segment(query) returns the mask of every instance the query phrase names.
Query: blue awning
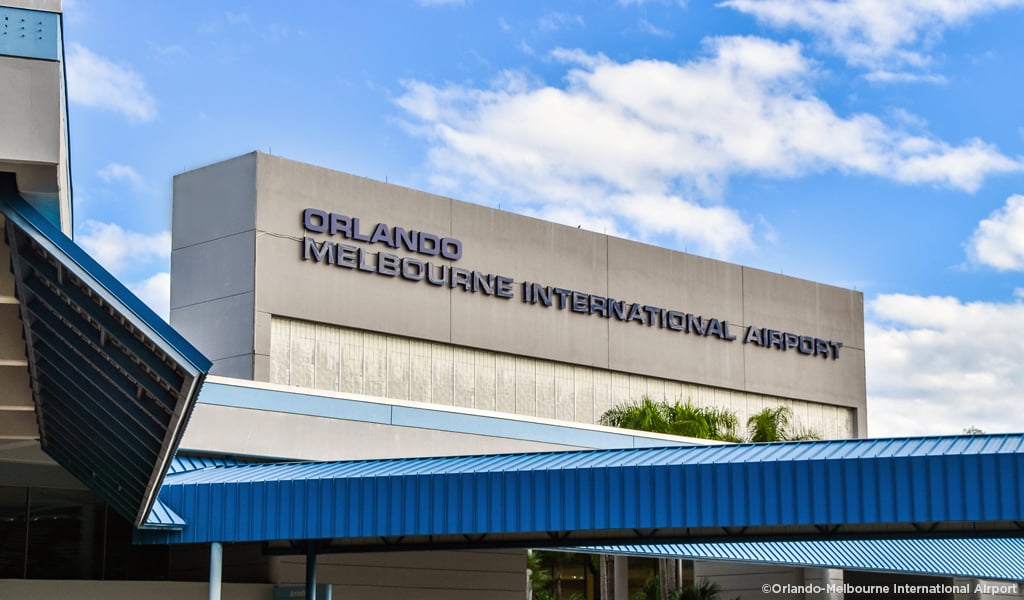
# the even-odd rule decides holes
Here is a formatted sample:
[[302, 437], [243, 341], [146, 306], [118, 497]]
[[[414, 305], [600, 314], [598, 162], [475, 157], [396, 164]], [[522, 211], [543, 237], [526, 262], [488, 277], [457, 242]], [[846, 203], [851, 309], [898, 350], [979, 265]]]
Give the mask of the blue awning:
[[807, 567], [812, 567], [990, 579], [1024, 580], [1024, 537], [978, 538], [963, 537], [958, 538], [845, 540], [774, 542], [751, 542], [607, 546], [566, 549], [571, 551], [698, 560], [714, 560]]
[[435, 547], [439, 545], [573, 546], [661, 539], [700, 541], [747, 539], [832, 539], [881, 536], [933, 537], [967, 532], [976, 536], [1011, 533], [1019, 536], [1024, 515], [1024, 434], [876, 439], [590, 451], [392, 460], [216, 466], [167, 475], [159, 498], [187, 523], [181, 531], [142, 533], [139, 540], [156, 543], [269, 541], [299, 539], [330, 540], [333, 546], [357, 549], [376, 546]]
[[5, 174], [0, 186], [0, 210], [5, 218], [5, 239], [11, 251], [11, 264], [22, 324], [42, 449], [130, 521], [142, 526], [150, 512], [170, 460], [187, 423], [199, 387], [211, 363], [140, 300], [17, 194], [11, 174]]

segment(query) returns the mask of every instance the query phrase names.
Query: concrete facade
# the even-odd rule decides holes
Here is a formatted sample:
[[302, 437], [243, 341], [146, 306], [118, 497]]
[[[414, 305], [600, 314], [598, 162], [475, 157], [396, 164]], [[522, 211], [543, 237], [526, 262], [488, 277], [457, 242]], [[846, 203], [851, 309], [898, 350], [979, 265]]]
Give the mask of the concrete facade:
[[[61, 5], [60, 0], [19, 0], [4, 2], [4, 32], [11, 31], [0, 47], [0, 173], [13, 174], [19, 193], [70, 236], [71, 218], [67, 156], [66, 117], [63, 88], [62, 42], [57, 27]], [[0, 390], [0, 465], [10, 458], [10, 441], [23, 462], [26, 451], [31, 460], [47, 460], [39, 448], [37, 420], [28, 379], [19, 303], [10, 270], [10, 251], [5, 240], [0, 243], [0, 290]], [[47, 25], [28, 46], [18, 42], [15, 34], [23, 17], [33, 26], [43, 20]], [[41, 49], [54, 59], [40, 59], [32, 54]], [[0, 228], [5, 220], [0, 216]]]
[[596, 425], [573, 424], [562, 421], [469, 408], [440, 406], [427, 403], [348, 393], [336, 393], [213, 376], [205, 384], [180, 447], [183, 451], [203, 455], [238, 455], [290, 461], [335, 461], [598, 449], [702, 445], [716, 442]]
[[782, 405], [790, 408], [797, 423], [827, 438], [850, 437], [855, 425], [853, 409], [697, 384], [462, 347], [304, 321], [272, 317], [271, 383], [439, 404], [582, 423], [596, 423], [603, 412], [645, 396], [670, 403], [679, 401], [734, 410], [741, 422], [763, 409]]
[[[171, 322], [215, 361], [215, 374], [376, 394], [381, 381], [396, 382], [397, 397], [450, 404], [466, 403], [466, 392], [498, 410], [592, 423], [613, 402], [638, 400], [637, 392], [702, 404], [721, 403], [745, 415], [765, 405], [790, 404], [800, 420], [838, 437], [866, 435], [862, 294], [530, 218], [254, 152], [175, 177]], [[360, 219], [356, 232], [368, 237], [379, 223], [460, 241], [462, 254], [455, 260], [303, 229], [303, 210], [309, 208]], [[534, 284], [557, 297], [557, 288], [573, 291], [580, 303], [610, 301], [699, 316], [705, 326], [713, 320], [726, 330], [705, 335], [670, 329], [666, 315], [625, 319], [576, 310], [569, 295], [563, 308], [528, 301]], [[431, 264], [439, 276], [445, 268], [509, 278], [508, 298], [447, 283], [439, 286], [374, 272], [379, 254]], [[783, 332], [842, 344], [838, 359], [746, 343], [749, 326]], [[308, 236], [320, 251], [338, 242], [362, 254], [363, 270], [303, 259]], [[363, 358], [358, 369], [348, 367], [334, 339], [362, 335]], [[408, 347], [409, 361], [380, 363], [382, 347]], [[523, 367], [522, 360], [533, 361], [531, 369], [508, 370], [509, 361]], [[614, 381], [644, 379], [627, 389]], [[294, 342], [296, 336], [312, 336], [312, 345]], [[519, 392], [532, 386], [538, 391], [534, 399]], [[324, 326], [307, 331], [300, 320]], [[429, 348], [431, 372], [422, 369]]]

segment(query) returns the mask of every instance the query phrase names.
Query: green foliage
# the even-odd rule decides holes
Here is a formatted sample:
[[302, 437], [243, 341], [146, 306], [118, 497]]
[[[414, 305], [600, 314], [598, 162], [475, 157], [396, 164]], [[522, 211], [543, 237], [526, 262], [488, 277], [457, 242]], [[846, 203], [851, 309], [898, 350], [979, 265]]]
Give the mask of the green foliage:
[[[535, 591], [533, 595], [533, 600], [558, 600], [558, 599], [555, 593], [548, 590]], [[573, 593], [567, 597], [563, 597], [562, 600], [585, 600], [584, 596], [579, 593]]]
[[670, 426], [665, 403], [656, 403], [645, 395], [639, 403], [633, 403], [611, 408], [601, 416], [599, 422], [604, 425], [658, 433], [669, 433]]
[[670, 426], [668, 433], [691, 437], [724, 441], [739, 441], [736, 431], [739, 423], [738, 419], [734, 412], [724, 409], [713, 407], [698, 407], [689, 402], [681, 404], [677, 401], [673, 406], [665, 405]]
[[559, 594], [555, 572], [560, 571], [561, 566], [566, 561], [577, 555], [564, 552], [533, 550], [527, 553], [527, 567], [529, 575], [529, 581], [533, 600], [585, 600], [584, 596], [577, 592], [567, 596]]
[[689, 402], [682, 404], [678, 401], [671, 405], [665, 402], [654, 402], [649, 396], [643, 396], [640, 403], [634, 403], [611, 408], [600, 417], [600, 424], [644, 431], [724, 441], [739, 441], [736, 431], [739, 423], [735, 413], [726, 409], [699, 407]]
[[718, 600], [722, 591], [718, 584], [708, 580], [704, 580], [699, 585], [695, 584], [689, 584], [673, 592], [671, 596], [672, 600]]
[[748, 419], [747, 425], [748, 431], [748, 439], [753, 442], [770, 442], [783, 440], [789, 423], [790, 411], [787, 407], [780, 406], [775, 408], [766, 408]]
[[671, 405], [666, 402], [655, 402], [645, 394], [639, 403], [632, 403], [611, 408], [600, 417], [600, 424], [644, 431], [731, 442], [765, 442], [807, 440], [820, 439], [820, 435], [812, 430], [806, 429], [794, 432], [790, 430], [791, 410], [784, 406], [766, 408], [748, 419], [745, 441], [737, 432], [740, 423], [734, 411], [713, 407], [698, 407], [687, 401], [684, 405], [677, 401]]
[[752, 416], [747, 420], [748, 442], [765, 442], [790, 441], [820, 439], [820, 435], [811, 430], [805, 430], [798, 432], [791, 432], [789, 428], [792, 412], [787, 406], [780, 406], [773, 408], [766, 408]]
[[547, 593], [547, 588], [551, 580], [551, 573], [544, 565], [544, 557], [541, 552], [533, 551], [527, 553], [527, 567], [529, 575], [530, 586], [535, 600], [545, 600], [543, 595]]
[[[699, 584], [689, 584], [670, 592], [669, 596], [670, 600], [719, 600], [721, 596], [721, 588], [718, 584], [708, 580], [704, 580]], [[632, 600], [661, 600], [661, 586], [659, 577], [652, 577], [647, 580], [642, 588], [633, 595]]]
[[661, 600], [661, 587], [659, 577], [652, 577], [646, 580], [643, 587], [633, 595], [632, 600]]

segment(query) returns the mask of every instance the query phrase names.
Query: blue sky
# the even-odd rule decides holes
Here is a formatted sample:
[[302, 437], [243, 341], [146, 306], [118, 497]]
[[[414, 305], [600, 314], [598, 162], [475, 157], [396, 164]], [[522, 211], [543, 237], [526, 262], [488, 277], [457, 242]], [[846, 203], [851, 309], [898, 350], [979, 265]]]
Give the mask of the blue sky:
[[1024, 0], [970, 0], [943, 4], [924, 0], [795, 0], [530, 2], [415, 0], [367, 2], [145, 2], [64, 0], [76, 238], [164, 315], [167, 310], [171, 178], [178, 172], [257, 150], [440, 194], [861, 291], [866, 301], [869, 434], [957, 433], [969, 425], [993, 431], [1024, 431], [1024, 112], [1021, 108]]

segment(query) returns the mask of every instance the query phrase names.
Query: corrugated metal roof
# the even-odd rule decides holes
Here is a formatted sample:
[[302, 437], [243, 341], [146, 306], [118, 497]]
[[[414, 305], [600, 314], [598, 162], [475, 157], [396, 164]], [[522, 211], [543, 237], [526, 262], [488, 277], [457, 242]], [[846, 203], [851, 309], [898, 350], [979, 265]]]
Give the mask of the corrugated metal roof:
[[233, 466], [255, 464], [267, 461], [259, 461], [249, 460], [231, 457], [215, 457], [184, 454], [177, 454], [170, 463], [168, 470], [168, 474], [175, 474], [203, 469], [227, 466]]
[[0, 194], [0, 209], [5, 218], [5, 239], [11, 250], [11, 268], [14, 273], [42, 449], [134, 524], [141, 525], [156, 499], [156, 494], [191, 411], [198, 388], [212, 363], [44, 217], [11, 190], [13, 182], [7, 179], [2, 186], [8, 193]]
[[569, 550], [607, 554], [668, 557], [695, 560], [717, 560], [812, 567], [818, 567], [991, 579], [1024, 580], [1024, 540], [1020, 537], [998, 538], [962, 538], [896, 539], [714, 543], [604, 546]]
[[440, 536], [494, 536], [550, 543], [553, 532], [571, 532], [573, 539], [659, 536], [715, 537], [742, 531], [749, 535], [819, 536], [882, 531], [934, 535], [949, 528], [1018, 529], [1012, 523], [1024, 519], [1024, 434], [881, 439], [591, 451], [323, 463], [264, 464], [206, 469], [168, 476], [160, 497], [189, 523], [186, 529], [162, 540], [180, 542], [331, 538], [355, 545], [380, 537], [433, 540]]
[[[878, 459], [935, 458], [945, 456], [1018, 455], [1024, 452], [1024, 434], [1004, 434], [906, 438], [861, 439], [778, 443], [550, 452], [452, 457], [393, 459], [335, 462], [256, 463], [242, 468], [195, 474], [195, 479], [207, 482], [232, 482], [409, 475], [468, 474], [502, 470], [512, 467], [519, 472], [555, 469], [640, 466], [651, 467], [677, 465], [682, 461], [691, 465], [735, 465], [781, 462], [797, 462], [808, 464], [818, 461], [839, 461], [865, 458]], [[174, 483], [188, 483], [189, 476], [179, 476]]]
[[181, 529], [186, 525], [185, 521], [171, 509], [157, 499], [154, 505], [148, 516], [144, 526], [149, 529], [159, 529], [163, 528], [176, 529]]

